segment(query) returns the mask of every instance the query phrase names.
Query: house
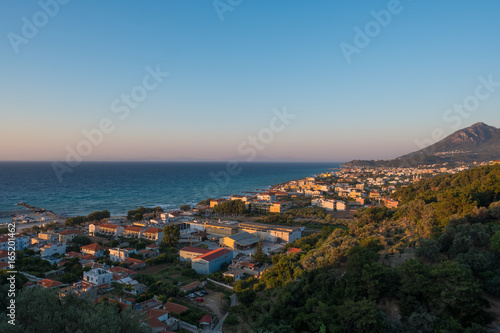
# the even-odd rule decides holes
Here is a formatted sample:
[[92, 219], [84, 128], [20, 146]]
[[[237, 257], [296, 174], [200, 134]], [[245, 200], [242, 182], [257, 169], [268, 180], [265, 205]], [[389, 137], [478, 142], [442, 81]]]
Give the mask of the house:
[[93, 244], [86, 245], [81, 247], [81, 251], [83, 255], [89, 254], [98, 257], [102, 257], [103, 255], [104, 250], [102, 246], [101, 246], [97, 243], [91, 243]]
[[155, 227], [147, 229], [143, 233], [143, 237], [154, 242], [158, 245], [161, 243], [164, 236], [163, 230], [159, 228], [153, 228]]
[[233, 257], [233, 252], [230, 250], [221, 248], [209, 252], [193, 259], [192, 260], [192, 267], [197, 273], [202, 274], [208, 275], [221, 269], [221, 266], [226, 263], [230, 264]]
[[175, 303], [171, 302], [167, 302], [163, 305], [163, 309], [168, 311], [177, 315], [179, 315], [189, 310], [188, 309], [188, 308], [182, 305]]
[[122, 262], [129, 258], [129, 254], [133, 253], [137, 253], [135, 249], [133, 248], [128, 248], [124, 249], [120, 248], [110, 248], [109, 251], [110, 260], [114, 262]]
[[48, 257], [56, 255], [61, 255], [65, 253], [66, 251], [66, 243], [59, 243], [55, 244], [52, 243], [45, 245], [40, 248], [40, 252], [41, 256], [46, 257]]
[[399, 201], [386, 198], [383, 198], [382, 201], [382, 203], [385, 207], [393, 209], [397, 208], [399, 204]]
[[146, 264], [146, 262], [138, 259], [132, 258], [128, 257], [130, 258], [125, 259], [124, 262], [129, 264], [130, 269], [135, 270], [145, 268]]
[[147, 286], [143, 284], [142, 284], [135, 280], [129, 277], [126, 277], [119, 280], [114, 281], [124, 287], [124, 291], [130, 293], [134, 295], [140, 294], [146, 290], [147, 290]]
[[70, 242], [77, 236], [79, 236], [83, 234], [80, 230], [74, 229], [68, 229], [70, 230], [65, 230], [58, 233], [58, 238], [59, 242], [64, 243]]
[[266, 193], [261, 193], [257, 195], [257, 199], [260, 200], [270, 202], [272, 203], [273, 202], [276, 200], [276, 196], [275, 195], [271, 193], [265, 192]]
[[202, 282], [198, 281], [194, 281], [184, 286], [181, 286], [180, 289], [184, 291], [186, 293], [188, 293], [192, 291], [200, 289], [204, 287], [204, 285]]
[[230, 236], [225, 237], [220, 240], [220, 245], [228, 247], [234, 250], [246, 250], [251, 248], [255, 246], [259, 241], [259, 239], [253, 235], [249, 233], [244, 231]]
[[171, 317], [169, 311], [164, 309], [149, 309], [146, 314], [147, 319], [146, 320], [147, 324], [149, 325], [153, 332], [165, 332], [168, 330], [177, 330], [179, 327], [179, 321], [176, 319]]
[[223, 273], [223, 276], [232, 278], [235, 282], [243, 278], [244, 276], [244, 271], [239, 269], [231, 269]]
[[159, 253], [159, 245], [155, 244], [151, 244], [146, 246], [146, 250], [149, 250], [154, 252]]
[[23, 250], [29, 247], [31, 241], [31, 237], [26, 235], [15, 235], [16, 240], [16, 250]]
[[37, 282], [37, 285], [48, 289], [51, 289], [63, 286], [63, 283], [62, 283], [58, 281], [48, 279], [44, 279]]
[[202, 328], [203, 326], [203, 330], [212, 330], [213, 326], [213, 319], [210, 315], [206, 314], [204, 315], [203, 315], [199, 322], [199, 324]]
[[124, 231], [124, 229], [122, 226], [114, 224], [103, 223], [101, 224], [95, 224], [93, 223], [89, 225], [89, 233], [90, 235], [94, 235], [98, 233], [100, 233], [108, 235], [112, 235], [116, 237], [123, 235]]
[[273, 213], [283, 213], [289, 209], [291, 205], [291, 203], [286, 201], [281, 201], [273, 203], [272, 203], [270, 207], [270, 212]]
[[190, 261], [193, 259], [209, 252], [211, 252], [212, 251], [204, 248], [192, 247], [183, 247], [179, 252], [179, 260], [182, 261]]
[[343, 201], [337, 201], [336, 204], [336, 210], [339, 211], [345, 211], [346, 209], [346, 203]]
[[89, 271], [84, 271], [83, 276], [84, 281], [88, 282], [94, 286], [100, 286], [105, 284], [109, 284], [112, 282], [113, 278], [113, 274], [101, 268], [94, 268]]
[[225, 199], [213, 199], [211, 200], [210, 201], [210, 208], [212, 208], [223, 202], [228, 201]]
[[125, 276], [132, 276], [136, 274], [136, 273], [134, 270], [119, 266], [113, 266], [115, 267], [108, 268], [107, 271], [114, 274], [122, 274]]
[[135, 225], [131, 226], [128, 226], [124, 228], [124, 232], [123, 235], [124, 237], [135, 238], [141, 238], [143, 233], [144, 228], [140, 226], [136, 226]]
[[56, 234], [52, 231], [48, 231], [46, 232], [42, 232], [38, 233], [38, 239], [43, 240], [45, 240], [49, 242], [57, 242], [59, 238], [58, 234]]

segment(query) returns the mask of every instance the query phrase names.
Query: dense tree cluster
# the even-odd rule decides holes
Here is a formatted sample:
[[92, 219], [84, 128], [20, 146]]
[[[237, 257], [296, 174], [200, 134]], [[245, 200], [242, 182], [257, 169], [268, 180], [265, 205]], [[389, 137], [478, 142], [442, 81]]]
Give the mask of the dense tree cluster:
[[127, 214], [127, 219], [133, 221], [131, 220], [139, 221], [143, 219], [144, 215], [145, 214], [152, 213], [156, 213], [163, 212], [162, 208], [158, 206], [153, 208], [146, 208], [142, 206], [134, 210], [129, 210]]
[[80, 225], [86, 222], [97, 221], [99, 221], [110, 217], [110, 213], [107, 209], [102, 211], [98, 211], [90, 213], [88, 216], [82, 216], [78, 215], [78, 216], [66, 219], [65, 224], [67, 226], [71, 226]]
[[225, 214], [243, 214], [246, 210], [245, 203], [241, 200], [232, 200], [228, 201], [224, 201], [213, 207], [213, 211], [214, 213]]
[[26, 288], [19, 292], [16, 301], [16, 326], [11, 325], [6, 322], [8, 316], [0, 315], [0, 332], [30, 332], [34, 333], [87, 332], [134, 333], [151, 332], [150, 328], [144, 323], [140, 313], [130, 308], [122, 311], [117, 303], [101, 302], [96, 305], [92, 299], [70, 295], [59, 299], [56, 291], [38, 287]]
[[[485, 326], [493, 319], [487, 311], [488, 303], [482, 296], [485, 292], [494, 296], [500, 296], [500, 235], [499, 166], [487, 166], [458, 174], [442, 176], [417, 183], [398, 192], [397, 197], [404, 203], [395, 212], [379, 206], [358, 211], [355, 220], [340, 228], [324, 228], [322, 232], [301, 238], [289, 246], [301, 248], [301, 253], [274, 255], [273, 264], [259, 280], [238, 281], [235, 287], [240, 305], [231, 309], [229, 324], [253, 323], [253, 332], [486, 332]], [[401, 255], [406, 251], [411, 252], [406, 258]]]

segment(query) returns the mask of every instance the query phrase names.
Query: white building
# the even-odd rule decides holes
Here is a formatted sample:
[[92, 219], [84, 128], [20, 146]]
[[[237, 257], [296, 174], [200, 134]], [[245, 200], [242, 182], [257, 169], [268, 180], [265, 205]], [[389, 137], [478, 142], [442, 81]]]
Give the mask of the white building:
[[53, 243], [42, 246], [40, 249], [40, 252], [41, 256], [52, 256], [57, 254], [60, 255], [64, 254], [66, 251], [66, 243]]
[[112, 282], [113, 278], [113, 274], [103, 269], [99, 268], [94, 268], [89, 271], [85, 272], [84, 273], [84, 280], [89, 283], [90, 283], [94, 286], [100, 286], [105, 284], [109, 284]]
[[124, 249], [120, 248], [113, 248], [109, 249], [109, 256], [111, 261], [116, 262], [122, 262], [129, 258], [129, 254], [132, 253], [137, 253], [135, 249], [131, 248]]

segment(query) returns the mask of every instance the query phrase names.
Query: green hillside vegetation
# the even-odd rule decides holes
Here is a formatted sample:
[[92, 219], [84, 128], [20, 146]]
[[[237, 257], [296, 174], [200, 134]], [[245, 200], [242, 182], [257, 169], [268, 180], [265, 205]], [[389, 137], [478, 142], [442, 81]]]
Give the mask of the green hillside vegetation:
[[454, 175], [441, 176], [409, 186], [394, 194], [402, 203], [400, 209], [394, 211], [378, 207], [361, 210], [346, 229], [325, 229], [320, 233], [302, 238], [290, 246], [302, 248], [302, 253], [274, 255], [272, 259], [273, 264], [259, 280], [254, 279], [238, 282], [235, 287], [240, 305], [230, 309], [231, 325], [225, 325], [228, 332], [244, 323], [251, 323], [255, 332], [486, 332], [486, 326], [492, 319], [483, 292], [492, 297], [500, 297], [500, 177], [500, 165], [477, 168]]

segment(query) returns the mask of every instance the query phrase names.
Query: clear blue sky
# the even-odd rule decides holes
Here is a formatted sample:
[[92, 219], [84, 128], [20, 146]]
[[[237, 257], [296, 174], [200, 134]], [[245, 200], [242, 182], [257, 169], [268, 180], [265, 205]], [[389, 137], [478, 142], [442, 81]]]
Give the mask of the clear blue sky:
[[[391, 14], [391, 21], [370, 39], [370, 44], [353, 54], [348, 64], [340, 46], [343, 42], [355, 46], [355, 27], [363, 29], [374, 19], [370, 12], [387, 9], [391, 1], [286, 1], [244, 0], [220, 17], [211, 1], [70, 1], [60, 7], [53, 17], [39, 13], [43, 8], [35, 1], [4, 0], [0, 4], [0, 89], [1, 93], [0, 160], [64, 160], [68, 146], [74, 149], [86, 138], [81, 131], [96, 128], [102, 119], [109, 118], [115, 128], [93, 147], [84, 160], [221, 160], [248, 158], [237, 149], [268, 126], [274, 116], [273, 109], [286, 109], [296, 117], [258, 152], [256, 160], [342, 161], [353, 159], [391, 158], [422, 148], [415, 142], [431, 138], [433, 129], [442, 129], [446, 135], [452, 133], [456, 124], [465, 127], [479, 121], [499, 127], [500, 86], [468, 115], [452, 122], [442, 118], [445, 110], [474, 94], [479, 75], [500, 82], [500, 1], [400, 1], [398, 13]], [[148, 67], [157, 67], [170, 74], [122, 120], [113, 111], [111, 103], [143, 82]], [[38, 19], [38, 32], [13, 48], [13, 34], [23, 38], [23, 16], [31, 23]]]

